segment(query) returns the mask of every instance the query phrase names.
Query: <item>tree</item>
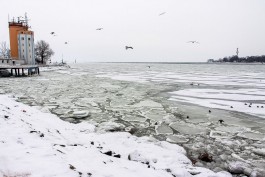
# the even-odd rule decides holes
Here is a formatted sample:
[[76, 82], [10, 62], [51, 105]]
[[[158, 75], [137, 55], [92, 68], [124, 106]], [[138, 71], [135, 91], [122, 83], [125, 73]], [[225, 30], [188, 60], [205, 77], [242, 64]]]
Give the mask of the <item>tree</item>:
[[6, 44], [6, 42], [1, 42], [0, 51], [0, 57], [1, 57], [5, 59], [10, 58], [10, 51]]
[[50, 47], [48, 43], [43, 40], [38, 41], [35, 45], [35, 60], [37, 63], [46, 64], [49, 59], [50, 59], [53, 54], [54, 56], [54, 53], [52, 49]]

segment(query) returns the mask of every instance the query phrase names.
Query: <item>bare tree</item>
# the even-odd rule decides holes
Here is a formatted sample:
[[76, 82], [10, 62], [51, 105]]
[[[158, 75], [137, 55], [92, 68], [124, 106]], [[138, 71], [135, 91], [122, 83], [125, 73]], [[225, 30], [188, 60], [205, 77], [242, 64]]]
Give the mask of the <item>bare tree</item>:
[[10, 53], [10, 51], [6, 44], [6, 42], [1, 42], [0, 51], [0, 57], [5, 58], [5, 59], [10, 57], [9, 51]]
[[50, 59], [53, 54], [54, 56], [54, 53], [52, 49], [50, 47], [48, 43], [43, 40], [38, 41], [35, 45], [35, 59], [37, 63], [46, 64], [49, 59]]

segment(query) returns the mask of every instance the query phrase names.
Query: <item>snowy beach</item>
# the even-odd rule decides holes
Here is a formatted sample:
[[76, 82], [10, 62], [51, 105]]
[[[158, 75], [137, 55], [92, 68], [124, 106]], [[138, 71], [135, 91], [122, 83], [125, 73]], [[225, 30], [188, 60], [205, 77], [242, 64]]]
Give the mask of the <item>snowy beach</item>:
[[182, 147], [165, 142], [161, 142], [151, 138], [147, 137], [138, 138], [129, 134], [124, 132], [116, 133], [95, 133], [95, 126], [84, 122], [79, 124], [72, 124], [61, 120], [56, 116], [48, 113], [44, 113], [29, 106], [16, 102], [14, 99], [4, 95], [0, 95], [0, 150], [0, 176], [25, 176], [39, 177], [42, 176], [62, 176], [66, 177], [81, 176], [86, 176], [105, 177], [109, 176], [122, 177], [146, 176], [155, 177], [169, 177], [173, 176], [180, 177], [189, 177], [193, 176], [200, 177], [230, 177], [231, 175], [226, 172], [221, 172], [215, 173], [206, 169], [193, 166], [191, 162], [186, 156], [185, 150]]
[[[4, 78], [0, 80], [0, 93], [9, 95], [24, 104], [17, 103], [3, 95], [1, 102], [3, 109], [1, 115], [5, 132], [12, 131], [17, 128], [8, 129], [7, 124], [27, 128], [19, 131], [24, 131], [28, 142], [28, 136], [36, 136], [36, 140], [40, 145], [29, 144], [35, 150], [42, 150], [37, 159], [45, 156], [43, 145], [49, 149], [47, 155], [50, 159], [55, 150], [56, 157], [68, 163], [58, 163], [65, 165], [67, 172], [63, 171], [61, 176], [66, 176], [70, 173], [76, 175], [81, 172], [84, 177], [89, 173], [96, 176], [120, 175], [127, 176], [143, 175], [148, 176], [191, 176], [231, 176], [226, 171], [231, 172], [234, 177], [243, 176], [259, 177], [264, 176], [265, 162], [265, 118], [265, 94], [264, 70], [263, 66], [248, 66], [240, 65], [235, 69], [232, 65], [224, 66], [192, 64], [151, 64], [149, 69], [146, 64], [102, 64], [75, 65], [56, 71], [51, 68], [44, 68], [39, 77], [16, 78]], [[14, 122], [10, 119], [5, 119], [5, 113], [13, 114], [17, 113], [16, 117], [23, 117], [27, 120], [32, 120], [27, 124], [20, 120]], [[111, 170], [105, 163], [111, 162], [118, 169], [123, 167], [134, 173], [123, 173]], [[11, 170], [6, 167], [2, 173], [8, 173], [9, 169], [11, 173], [31, 173], [34, 177], [33, 172]], [[97, 156], [98, 161], [93, 164], [91, 158], [96, 159], [88, 151]], [[20, 137], [16, 137], [13, 143], [14, 148]], [[42, 114], [49, 121], [43, 124]], [[132, 165], [137, 160], [139, 168]], [[66, 132], [61, 140], [61, 132]], [[107, 166], [106, 173], [101, 169]], [[91, 168], [83, 164], [92, 164]], [[17, 109], [16, 104], [23, 107]], [[13, 107], [12, 111], [5, 107]], [[208, 154], [209, 159], [203, 157]], [[116, 166], [116, 162], [123, 166]], [[154, 170], [150, 174], [148, 170]], [[47, 142], [46, 138], [52, 140]], [[32, 112], [36, 112], [35, 117]], [[55, 130], [59, 130], [60, 134]]]

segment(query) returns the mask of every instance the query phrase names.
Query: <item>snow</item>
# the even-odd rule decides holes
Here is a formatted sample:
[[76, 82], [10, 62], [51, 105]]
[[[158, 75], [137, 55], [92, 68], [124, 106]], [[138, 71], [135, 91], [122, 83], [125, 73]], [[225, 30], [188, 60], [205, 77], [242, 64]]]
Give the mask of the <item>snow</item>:
[[187, 177], [191, 176], [200, 177], [231, 177], [231, 174], [224, 172], [215, 173], [207, 169], [193, 166], [190, 160], [186, 157], [186, 153], [184, 149], [177, 145], [162, 141], [158, 141], [150, 137], [144, 137], [138, 138], [126, 132], [104, 133], [98, 133], [95, 126], [85, 122], [78, 124], [73, 124], [63, 121], [53, 114], [41, 112], [35, 108], [17, 102], [8, 96], [0, 94], [0, 177], [7, 176], [24, 176], [37, 177], [44, 176], [65, 177], [82, 176], [105, 177], [136, 177], [172, 177], [173, 174], [178, 177]]
[[260, 117], [265, 118], [265, 103], [252, 103], [252, 101], [265, 101], [265, 93], [260, 91], [262, 90], [250, 89], [228, 90], [206, 89], [185, 89], [187, 90], [182, 90], [171, 92], [172, 96], [169, 100], [183, 102], [195, 104], [206, 107], [213, 108], [223, 109], [225, 110], [241, 112]]

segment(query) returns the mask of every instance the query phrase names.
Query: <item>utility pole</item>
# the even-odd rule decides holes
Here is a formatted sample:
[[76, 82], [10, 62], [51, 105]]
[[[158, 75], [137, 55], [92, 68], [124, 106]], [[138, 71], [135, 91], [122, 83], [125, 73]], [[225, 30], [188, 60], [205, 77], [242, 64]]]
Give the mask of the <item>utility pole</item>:
[[239, 55], [239, 49], [237, 47], [236, 54], [238, 58]]

